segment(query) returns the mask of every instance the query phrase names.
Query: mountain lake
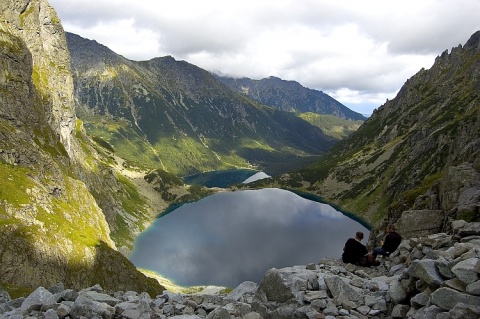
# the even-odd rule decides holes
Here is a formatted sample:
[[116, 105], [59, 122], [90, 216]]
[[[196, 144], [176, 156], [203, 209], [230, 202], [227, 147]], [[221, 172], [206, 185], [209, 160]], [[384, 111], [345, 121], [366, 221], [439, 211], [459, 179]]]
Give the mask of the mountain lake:
[[367, 225], [349, 217], [330, 206], [315, 200], [307, 199], [287, 190], [270, 188], [266, 189], [216, 193], [197, 202], [184, 204], [155, 220], [150, 227], [138, 236], [134, 244], [134, 248], [129, 258], [137, 267], [151, 270], [182, 286], [211, 285], [230, 287], [234, 288], [244, 281], [253, 281], [259, 284], [268, 269], [315, 263], [324, 257], [340, 258], [344, 244], [349, 237], [354, 237], [355, 231], [363, 231], [367, 239], [369, 235]]

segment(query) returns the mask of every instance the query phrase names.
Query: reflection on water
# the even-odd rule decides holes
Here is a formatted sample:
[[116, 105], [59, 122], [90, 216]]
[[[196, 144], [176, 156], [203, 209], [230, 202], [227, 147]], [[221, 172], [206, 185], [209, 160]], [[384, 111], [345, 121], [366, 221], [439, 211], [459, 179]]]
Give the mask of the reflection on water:
[[369, 234], [366, 228], [327, 205], [305, 199], [288, 191], [277, 189], [264, 189], [252, 191], [241, 191], [230, 193], [218, 193], [195, 203], [185, 204], [171, 213], [156, 220], [153, 225], [137, 238], [130, 260], [138, 267], [154, 270], [180, 285], [215, 285], [235, 287], [242, 282], [249, 280], [259, 283], [268, 269], [316, 262], [323, 257], [340, 258], [345, 241], [357, 231], [363, 231], [367, 239]]

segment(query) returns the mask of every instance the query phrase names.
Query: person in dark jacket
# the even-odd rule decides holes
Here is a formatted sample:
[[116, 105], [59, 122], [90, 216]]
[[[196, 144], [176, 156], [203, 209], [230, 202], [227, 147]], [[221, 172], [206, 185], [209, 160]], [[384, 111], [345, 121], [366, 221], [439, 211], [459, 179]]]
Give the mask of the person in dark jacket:
[[361, 242], [364, 236], [364, 234], [360, 231], [356, 233], [355, 238], [349, 238], [345, 244], [343, 249], [342, 260], [344, 263], [348, 263], [360, 265], [364, 266], [368, 265], [367, 256], [368, 252], [365, 246]]
[[400, 235], [397, 233], [394, 225], [391, 224], [387, 226], [387, 234], [385, 237], [384, 241], [381, 241], [381, 246], [379, 247], [374, 248], [372, 255], [375, 259], [377, 255], [379, 255], [388, 256], [397, 249], [400, 244], [402, 239]]

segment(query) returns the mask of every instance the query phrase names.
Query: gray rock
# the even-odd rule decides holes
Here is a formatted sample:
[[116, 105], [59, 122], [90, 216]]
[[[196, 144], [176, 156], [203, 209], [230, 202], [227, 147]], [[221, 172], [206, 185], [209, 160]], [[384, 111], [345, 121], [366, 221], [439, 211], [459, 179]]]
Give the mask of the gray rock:
[[454, 266], [451, 270], [456, 276], [456, 277], [467, 285], [473, 283], [479, 279], [478, 273], [477, 275], [476, 269], [480, 264], [480, 259], [476, 258], [471, 258], [466, 260], [461, 261]]
[[389, 271], [389, 275], [392, 276], [399, 275], [406, 267], [406, 265], [404, 264], [399, 264], [391, 267]]
[[391, 317], [394, 318], [406, 318], [406, 315], [410, 308], [408, 305], [396, 304], [392, 310]]
[[480, 235], [480, 222], [472, 222], [466, 224], [462, 227], [458, 228], [457, 233], [459, 235], [463, 237], [475, 235]]
[[93, 300], [101, 303], [105, 303], [111, 306], [115, 306], [117, 304], [121, 302], [122, 301], [118, 299], [110, 296], [110, 295], [104, 293], [100, 293], [96, 291], [92, 290], [93, 291], [86, 291], [81, 293], [81, 295], [87, 296], [89, 298]]
[[249, 312], [251, 313], [247, 313], [244, 317], [243, 315], [243, 319], [263, 319], [263, 318], [259, 313], [255, 312]]
[[451, 242], [452, 238], [452, 236], [444, 233], [435, 233], [437, 234], [432, 234], [420, 239], [420, 241], [423, 245], [427, 245], [436, 250], [440, 248], [445, 246]]
[[449, 311], [449, 319], [476, 319], [480, 318], [480, 305], [468, 305], [462, 303], [456, 304], [455, 307]]
[[437, 315], [445, 311], [441, 308], [435, 305], [431, 305], [431, 306], [425, 308], [424, 311], [424, 318], [427, 319], [436, 319]]
[[53, 294], [55, 294], [60, 293], [65, 290], [64, 284], [62, 283], [58, 283], [47, 289]]
[[242, 300], [244, 295], [247, 294], [253, 294], [257, 291], [258, 287], [259, 286], [255, 283], [250, 281], [247, 281], [242, 283], [226, 296], [226, 300], [227, 299], [238, 301]]
[[318, 279], [314, 271], [308, 270], [301, 267], [287, 267], [279, 270], [275, 268], [268, 270], [259, 286], [256, 295], [256, 297], [265, 302], [268, 301], [285, 302], [292, 299], [297, 299], [299, 293], [297, 292], [309, 290], [318, 290]]
[[393, 280], [390, 284], [388, 294], [393, 302], [395, 304], [399, 304], [404, 303], [407, 299], [407, 293], [402, 286], [399, 280]]
[[421, 279], [427, 283], [427, 284], [432, 285], [440, 286], [444, 280], [441, 276], [436, 265], [436, 261], [428, 259], [424, 259], [422, 260], [417, 260], [413, 261], [409, 269], [409, 274], [413, 277]]
[[45, 302], [54, 295], [49, 291], [43, 287], [39, 287], [32, 293], [22, 302], [21, 307], [22, 310], [30, 311], [31, 310], [40, 310], [40, 309], [44, 302]]
[[436, 262], [437, 268], [441, 276], [449, 279], [454, 278], [454, 275], [452, 271], [451, 272], [451, 267], [450, 262], [448, 262], [445, 258], [441, 257], [436, 260]]
[[477, 281], [468, 285], [466, 288], [466, 292], [473, 295], [480, 296], [480, 280], [478, 281]]
[[470, 250], [475, 248], [475, 246], [471, 243], [455, 243], [454, 246], [446, 250], [446, 254], [447, 252], [449, 254], [451, 259], [455, 259], [459, 257]]
[[364, 303], [366, 306], [373, 307], [377, 302], [377, 300], [374, 296], [366, 295], [364, 298]]
[[444, 213], [442, 210], [411, 210], [403, 212], [396, 224], [397, 231], [401, 234], [403, 238], [407, 238], [425, 236], [431, 234], [437, 233], [441, 230], [443, 221]]
[[317, 299], [324, 299], [328, 297], [327, 294], [328, 293], [324, 290], [321, 290], [317, 291], [309, 291], [305, 294], [304, 299], [306, 301], [310, 303]]
[[113, 318], [115, 313], [115, 309], [105, 303], [101, 303], [97, 301], [93, 300], [86, 295], [80, 294], [74, 303], [70, 312], [72, 319], [84, 317], [91, 318], [96, 317], [100, 317], [104, 319], [108, 319]]
[[339, 276], [334, 276], [325, 278], [328, 289], [336, 300], [340, 297], [356, 302], [363, 300], [362, 290], [351, 286], [347, 283]]
[[465, 220], [453, 220], [451, 224], [452, 229], [455, 234], [458, 234], [459, 229], [463, 228], [467, 223]]
[[306, 269], [311, 270], [315, 270], [316, 268], [316, 264], [312, 263], [308, 264], [306, 267]]
[[480, 297], [470, 295], [465, 293], [459, 292], [450, 288], [443, 287], [434, 291], [431, 296], [431, 303], [440, 307], [444, 309], [449, 310], [454, 308], [456, 304], [461, 303], [474, 306], [480, 305]]
[[429, 294], [425, 292], [422, 292], [415, 295], [415, 296], [411, 298], [410, 303], [411, 301], [411, 306], [417, 309], [422, 307], [426, 306], [429, 300], [430, 295]]
[[56, 311], [52, 309], [48, 309], [48, 310], [44, 312], [43, 317], [45, 319], [59, 319], [59, 316]]
[[58, 307], [56, 311], [58, 315], [60, 318], [64, 318], [69, 315], [71, 310], [71, 306], [66, 302], [62, 302]]
[[353, 273], [356, 269], [356, 266], [352, 264], [348, 263], [347, 265], [346, 263], [345, 269], [348, 271]]
[[356, 308], [357, 306], [358, 305], [354, 302], [349, 300], [344, 300], [341, 304], [342, 308], [343, 308], [350, 311], [351, 310]]
[[386, 300], [384, 299], [379, 299], [376, 304], [371, 307], [374, 310], [378, 310], [382, 312], [386, 312], [388, 308], [387, 305]]
[[326, 315], [337, 316], [339, 314], [338, 310], [335, 305], [329, 305], [321, 312]]
[[359, 312], [363, 315], [367, 315], [371, 310], [371, 308], [367, 306], [363, 305], [365, 306], [361, 306], [356, 309]]
[[282, 304], [281, 306], [271, 311], [269, 318], [282, 319], [289, 319], [294, 318], [294, 315], [297, 309], [297, 306], [293, 304]]
[[466, 292], [466, 285], [461, 281], [457, 278], [453, 278], [455, 279], [452, 279], [445, 281], [443, 285], [446, 287], [448, 287], [456, 290], [462, 292]]
[[[321, 310], [327, 308], [328, 304], [327, 300], [325, 299], [316, 299], [311, 302], [311, 306], [318, 310]], [[356, 304], [353, 306], [356, 307]]]

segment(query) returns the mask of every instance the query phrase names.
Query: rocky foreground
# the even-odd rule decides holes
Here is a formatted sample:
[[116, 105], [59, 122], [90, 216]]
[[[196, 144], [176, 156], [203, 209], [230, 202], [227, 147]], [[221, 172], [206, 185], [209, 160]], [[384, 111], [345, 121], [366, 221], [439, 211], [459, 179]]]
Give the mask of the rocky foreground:
[[441, 233], [419, 238], [405, 239], [395, 253], [382, 260], [381, 266], [368, 268], [345, 264], [338, 260], [326, 259], [314, 264], [268, 270], [260, 284], [244, 282], [228, 294], [220, 295], [209, 289], [193, 294], [177, 294], [165, 291], [160, 296], [150, 296], [144, 292], [106, 292], [98, 285], [79, 291], [64, 288], [62, 283], [48, 289], [40, 287], [26, 298], [11, 299], [6, 291], [0, 290], [0, 318], [43, 318], [47, 319], [66, 318], [128, 318], [227, 319], [238, 318], [249, 319], [270, 318], [274, 319], [291, 318], [414, 318], [458, 319], [480, 318], [480, 223], [467, 223], [463, 221], [453, 221], [451, 234]]

